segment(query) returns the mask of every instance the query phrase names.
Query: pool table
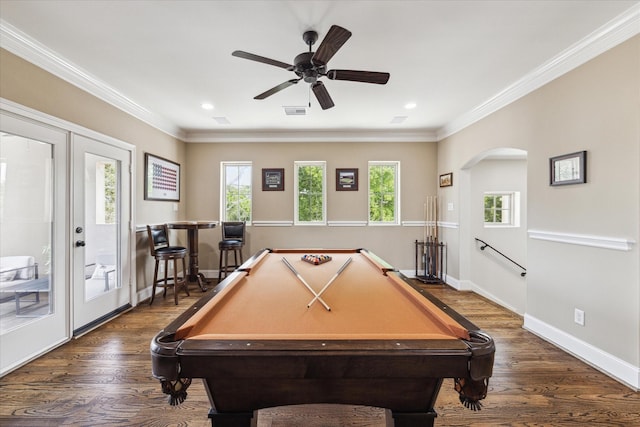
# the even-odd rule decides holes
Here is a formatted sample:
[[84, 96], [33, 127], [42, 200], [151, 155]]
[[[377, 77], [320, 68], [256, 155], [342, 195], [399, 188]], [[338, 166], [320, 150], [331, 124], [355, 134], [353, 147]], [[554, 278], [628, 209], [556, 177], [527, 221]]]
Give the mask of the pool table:
[[[386, 262], [365, 249], [264, 249], [257, 253], [154, 337], [151, 343], [152, 372], [173, 405], [186, 399], [186, 391], [193, 378], [202, 378], [210, 400], [209, 417], [214, 427], [250, 426], [254, 411], [263, 408], [295, 404], [324, 403], [366, 405], [390, 409], [396, 426], [432, 426], [436, 415], [433, 407], [444, 378], [453, 378], [462, 403], [472, 409], [479, 409], [479, 401], [485, 397], [493, 367], [495, 348], [492, 338], [462, 316], [410, 281]], [[321, 254], [329, 261], [317, 265], [302, 259]]]

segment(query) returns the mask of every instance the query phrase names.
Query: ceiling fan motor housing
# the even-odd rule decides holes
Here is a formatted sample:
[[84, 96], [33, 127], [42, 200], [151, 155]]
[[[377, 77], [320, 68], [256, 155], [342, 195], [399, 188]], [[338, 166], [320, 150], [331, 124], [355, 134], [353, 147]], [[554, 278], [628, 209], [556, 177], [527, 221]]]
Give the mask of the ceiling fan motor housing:
[[294, 60], [294, 72], [306, 82], [309, 83], [315, 83], [319, 76], [326, 74], [326, 66], [317, 67], [312, 63], [312, 59], [314, 55], [314, 52], [305, 52], [296, 56]]

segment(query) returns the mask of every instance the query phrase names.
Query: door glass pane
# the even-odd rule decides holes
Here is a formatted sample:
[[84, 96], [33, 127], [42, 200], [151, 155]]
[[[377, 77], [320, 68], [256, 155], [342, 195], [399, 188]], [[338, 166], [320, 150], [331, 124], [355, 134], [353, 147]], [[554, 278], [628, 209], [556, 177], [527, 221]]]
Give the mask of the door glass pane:
[[1, 133], [0, 140], [0, 335], [16, 329], [38, 317], [46, 316], [53, 313], [51, 274], [52, 247], [53, 165], [53, 145], [11, 134]]
[[118, 212], [119, 194], [119, 165], [116, 160], [85, 152], [85, 228], [84, 232], [85, 274], [85, 302], [103, 295], [120, 287], [119, 270], [117, 263], [118, 257], [118, 233], [120, 220]]

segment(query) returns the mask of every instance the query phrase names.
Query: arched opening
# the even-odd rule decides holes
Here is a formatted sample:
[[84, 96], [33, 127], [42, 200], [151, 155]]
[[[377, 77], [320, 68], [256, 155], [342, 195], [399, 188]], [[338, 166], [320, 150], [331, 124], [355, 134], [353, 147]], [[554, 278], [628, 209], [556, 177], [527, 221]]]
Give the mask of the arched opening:
[[[460, 179], [460, 275], [462, 288], [472, 290], [517, 313], [524, 314], [526, 307], [526, 276], [520, 275], [523, 271], [517, 264], [526, 267], [527, 225], [527, 152], [521, 149], [509, 148], [495, 148], [475, 155], [464, 164], [459, 173]], [[498, 250], [482, 250], [484, 245], [475, 239], [480, 239]], [[497, 205], [500, 209], [499, 221], [487, 213], [495, 212]]]

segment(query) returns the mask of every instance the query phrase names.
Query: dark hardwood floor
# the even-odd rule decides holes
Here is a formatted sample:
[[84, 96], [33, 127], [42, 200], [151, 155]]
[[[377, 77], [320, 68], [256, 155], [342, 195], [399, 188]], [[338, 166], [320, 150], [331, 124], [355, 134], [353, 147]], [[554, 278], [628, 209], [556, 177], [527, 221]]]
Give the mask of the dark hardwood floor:
[[[203, 294], [193, 288], [190, 298], [180, 294], [180, 305], [174, 306], [170, 290], [168, 299], [157, 298], [151, 308], [145, 303], [94, 331], [57, 349], [0, 379], [0, 426], [195, 426], [208, 426], [208, 399], [201, 383], [194, 381], [186, 401], [178, 407], [170, 407], [150, 371], [149, 342], [157, 332]], [[473, 412], [460, 405], [452, 380], [445, 380], [435, 408], [438, 413], [437, 426], [640, 426], [640, 394], [621, 384], [521, 328], [522, 318], [474, 294], [458, 292], [445, 285], [423, 285], [431, 292], [489, 333], [497, 343], [496, 359], [488, 396], [481, 411]], [[295, 426], [393, 426], [387, 412], [376, 408], [319, 406], [314, 405], [304, 408], [279, 408], [260, 411], [257, 421], [258, 427]]]

